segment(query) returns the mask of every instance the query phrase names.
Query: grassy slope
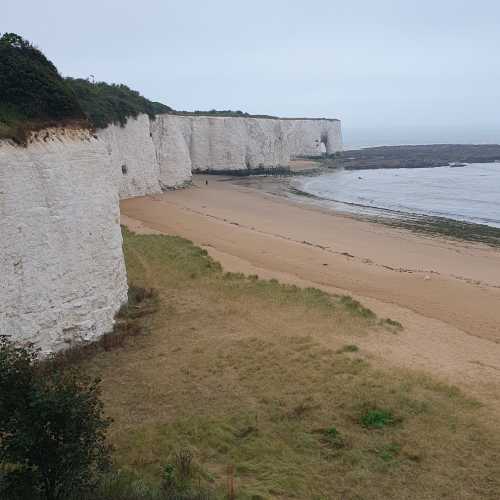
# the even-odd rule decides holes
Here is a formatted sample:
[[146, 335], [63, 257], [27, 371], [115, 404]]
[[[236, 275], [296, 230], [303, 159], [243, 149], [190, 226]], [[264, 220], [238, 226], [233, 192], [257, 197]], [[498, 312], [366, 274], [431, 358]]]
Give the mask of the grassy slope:
[[[104, 396], [108, 411], [115, 420], [111, 433], [118, 464], [154, 483], [159, 480], [162, 466], [169, 461], [172, 451], [179, 447], [191, 446], [208, 482], [222, 494], [225, 489], [228, 465], [235, 468], [237, 498], [360, 498], [373, 499], [496, 498], [500, 485], [498, 469], [500, 446], [497, 436], [482, 423], [480, 406], [456, 390], [420, 374], [399, 370], [380, 370], [354, 345], [360, 335], [386, 335], [399, 334], [347, 299], [342, 301], [315, 290], [306, 290], [225, 273], [200, 249], [177, 237], [134, 235], [125, 230], [124, 243], [129, 278], [134, 284], [157, 287], [161, 307], [154, 317], [149, 335], [132, 338], [123, 349], [98, 355], [87, 368], [103, 376]], [[390, 411], [395, 421], [379, 429], [370, 429], [363, 425], [363, 415], [374, 408]], [[324, 432], [335, 426], [339, 437]]]

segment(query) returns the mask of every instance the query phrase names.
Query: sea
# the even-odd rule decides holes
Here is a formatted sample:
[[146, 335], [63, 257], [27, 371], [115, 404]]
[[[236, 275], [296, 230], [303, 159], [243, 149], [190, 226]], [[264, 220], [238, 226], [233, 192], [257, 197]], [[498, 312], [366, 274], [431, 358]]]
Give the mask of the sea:
[[448, 166], [429, 168], [413, 168], [358, 170], [348, 170], [340, 169], [314, 177], [303, 176], [294, 178], [292, 182], [292, 192], [296, 195], [308, 196], [311, 200], [339, 211], [362, 215], [402, 218], [409, 216], [437, 217], [500, 228], [500, 163], [471, 163], [464, 166]]

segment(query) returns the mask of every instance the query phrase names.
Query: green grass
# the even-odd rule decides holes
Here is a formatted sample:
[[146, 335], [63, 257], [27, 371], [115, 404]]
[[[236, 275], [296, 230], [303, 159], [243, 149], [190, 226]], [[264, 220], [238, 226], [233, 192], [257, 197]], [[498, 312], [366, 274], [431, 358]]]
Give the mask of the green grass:
[[396, 424], [396, 419], [393, 414], [390, 410], [374, 408], [375, 409], [368, 409], [363, 412], [360, 418], [360, 423], [365, 427], [371, 429], [381, 429], [387, 426]]
[[[342, 311], [355, 318], [366, 320], [371, 324], [371, 320], [376, 319], [376, 315], [370, 310], [357, 301], [348, 296], [333, 296], [319, 289], [311, 287], [301, 288], [295, 285], [281, 284], [276, 279], [264, 280], [255, 275], [246, 276], [241, 273], [223, 272], [220, 264], [209, 257], [207, 251], [195, 246], [192, 242], [178, 237], [143, 235], [132, 235], [140, 245], [146, 244], [145, 253], [146, 257], [157, 263], [172, 261], [176, 261], [176, 269], [170, 273], [169, 279], [175, 279], [179, 287], [191, 286], [191, 280], [196, 279], [210, 280], [212, 286], [224, 291], [228, 295], [236, 297], [250, 294], [270, 304], [292, 304], [315, 308], [332, 313]], [[125, 228], [121, 228], [127, 237], [132, 237], [131, 233]], [[148, 245], [154, 241], [154, 245]]]
[[344, 295], [339, 298], [339, 302], [354, 315], [356, 315], [365, 318], [372, 319], [376, 317], [375, 313], [369, 309], [363, 306], [359, 301], [355, 300], [351, 296]]
[[359, 352], [359, 347], [356, 345], [352, 344], [348, 344], [336, 351], [338, 354], [347, 353]]

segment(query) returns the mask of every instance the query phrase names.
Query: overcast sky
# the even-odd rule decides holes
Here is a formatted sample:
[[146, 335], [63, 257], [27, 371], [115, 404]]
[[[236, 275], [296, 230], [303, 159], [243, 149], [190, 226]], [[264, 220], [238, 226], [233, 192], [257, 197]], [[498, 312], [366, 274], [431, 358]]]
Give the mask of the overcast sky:
[[1, 0], [0, 30], [19, 33], [33, 42], [54, 62], [64, 76], [87, 77], [92, 73], [98, 81], [125, 83], [151, 99], [160, 101], [180, 110], [209, 109], [233, 109], [284, 116], [315, 116], [338, 117], [343, 121], [344, 139], [347, 144], [442, 142], [500, 142], [500, 0], [317, 0], [176, 0], [23, 0]]

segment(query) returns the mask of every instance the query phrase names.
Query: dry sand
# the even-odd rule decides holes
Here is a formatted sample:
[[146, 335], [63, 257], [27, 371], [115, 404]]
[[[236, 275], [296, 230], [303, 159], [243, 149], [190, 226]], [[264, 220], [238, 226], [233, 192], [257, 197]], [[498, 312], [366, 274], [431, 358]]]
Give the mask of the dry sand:
[[135, 231], [158, 232], [183, 236], [202, 246], [229, 271], [237, 271], [305, 286], [315, 286], [330, 292], [351, 294], [381, 316], [400, 321], [404, 326], [404, 331], [395, 335], [365, 337], [356, 342], [364, 349], [385, 362], [425, 371], [466, 389], [484, 402], [500, 411], [500, 251], [481, 245], [425, 236], [337, 214], [327, 213], [311, 206], [302, 205], [218, 178], [210, 177], [206, 186], [204, 176], [195, 176], [193, 188], [147, 197], [129, 199], [121, 202], [122, 222]]
[[313, 160], [291, 160], [289, 164], [291, 170], [293, 171], [300, 172], [309, 170], [313, 170], [321, 166], [322, 165], [318, 162]]

